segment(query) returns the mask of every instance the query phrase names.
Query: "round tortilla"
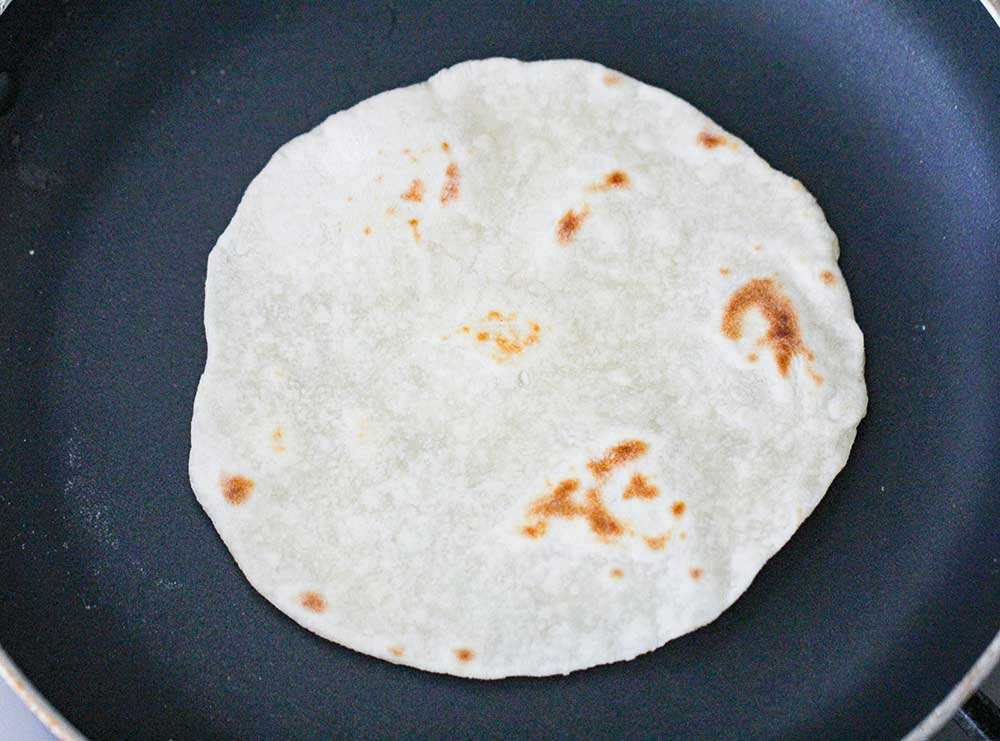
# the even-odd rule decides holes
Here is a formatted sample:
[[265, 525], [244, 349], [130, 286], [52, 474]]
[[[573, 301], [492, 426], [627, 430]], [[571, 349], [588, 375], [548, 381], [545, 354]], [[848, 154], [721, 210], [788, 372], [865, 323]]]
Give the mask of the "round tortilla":
[[384, 93], [343, 111], [281, 148], [251, 185], [209, 258], [205, 318], [209, 357], [194, 406], [190, 475], [195, 493], [251, 584], [289, 617], [322, 636], [367, 654], [433, 671], [483, 678], [562, 673], [640, 655], [713, 620], [738, 597], [816, 505], [847, 458], [866, 405], [862, 339], [837, 262], [838, 244], [815, 201], [799, 182], [772, 169], [745, 144], [679, 98], [594, 64], [580, 61], [522, 62], [497, 59], [459, 64], [418, 85]]

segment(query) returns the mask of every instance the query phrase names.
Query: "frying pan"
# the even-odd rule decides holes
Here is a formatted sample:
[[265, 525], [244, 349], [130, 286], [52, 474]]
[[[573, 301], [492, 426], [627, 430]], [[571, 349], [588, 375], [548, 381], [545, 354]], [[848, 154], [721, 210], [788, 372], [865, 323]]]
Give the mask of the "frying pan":
[[[124, 2], [96, 4], [17, 0], [0, 19], [0, 64], [5, 113], [0, 118], [0, 260], [3, 385], [0, 389], [0, 641], [13, 662], [0, 661], [8, 678], [29, 677], [24, 687], [58, 730], [98, 738], [295, 738], [402, 735], [729, 738], [894, 738], [908, 733], [957, 685], [1000, 629], [1000, 303], [1000, 33], [983, 4], [969, 0], [691, 2], [399, 3]], [[477, 682], [390, 665], [318, 639], [276, 611], [246, 583], [189, 489], [186, 466], [193, 395], [206, 358], [202, 319], [206, 258], [248, 183], [278, 146], [335, 112], [382, 90], [422, 80], [447, 64], [491, 56], [592, 59], [677, 93], [744, 139], [774, 166], [801, 179], [818, 199], [842, 244], [842, 266], [866, 340], [870, 408], [849, 462], [817, 510], [735, 605], [712, 624], [638, 659], [560, 677]], [[939, 714], [947, 717], [995, 658], [994, 650]]]

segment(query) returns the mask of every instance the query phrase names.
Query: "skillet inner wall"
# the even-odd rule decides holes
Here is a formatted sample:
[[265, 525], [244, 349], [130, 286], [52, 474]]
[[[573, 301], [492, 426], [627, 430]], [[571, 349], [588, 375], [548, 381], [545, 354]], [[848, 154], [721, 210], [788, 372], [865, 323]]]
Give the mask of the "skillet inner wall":
[[[73, 5], [23, 2], [0, 17], [0, 66], [17, 72], [19, 95], [0, 123], [0, 248], [3, 252], [5, 386], [0, 393], [3, 459], [0, 481], [0, 642], [59, 709], [94, 738], [319, 735], [404, 731], [432, 733], [602, 732], [717, 737], [722, 717], [744, 738], [806, 735], [899, 737], [941, 699], [1000, 626], [997, 471], [996, 342], [1000, 153], [998, 35], [981, 7], [969, 4], [863, 3], [700, 3], [613, 9], [609, 6], [444, 4], [410, 7], [352, 3], [278, 9], [241, 2], [214, 9], [180, 1], [155, 10], [135, 2], [96, 12]], [[480, 684], [393, 667], [316, 639], [273, 610], [246, 584], [189, 491], [186, 468], [191, 401], [204, 361], [202, 310], [205, 258], [249, 181], [278, 146], [339, 108], [467, 58], [496, 54], [527, 58], [582, 57], [607, 64], [682, 96], [742, 137], [773, 165], [803, 180], [818, 198], [842, 244], [842, 264], [867, 341], [870, 408], [850, 462], [818, 510], [736, 605], [714, 624], [635, 661], [559, 678]]]

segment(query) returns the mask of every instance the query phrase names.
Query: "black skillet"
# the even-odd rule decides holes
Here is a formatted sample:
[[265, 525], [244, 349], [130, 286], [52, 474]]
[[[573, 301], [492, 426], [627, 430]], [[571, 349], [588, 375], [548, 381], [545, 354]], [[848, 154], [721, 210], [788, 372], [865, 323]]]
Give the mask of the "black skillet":
[[[272, 738], [401, 735], [503, 737], [537, 735], [703, 738], [894, 738], [914, 727], [963, 676], [1000, 628], [1000, 267], [1000, 29], [975, 0], [799, 0], [633, 3], [404, 3], [126, 2], [95, 4], [16, 0], [0, 19], [0, 63], [7, 110], [0, 118], [0, 220], [2, 379], [0, 409], [0, 642], [32, 682], [83, 733], [94, 738]], [[202, 317], [206, 257], [250, 180], [277, 147], [336, 111], [383, 90], [424, 79], [445, 65], [495, 54], [529, 59], [577, 57], [601, 62], [686, 98], [751, 144], [767, 161], [801, 179], [819, 200], [842, 243], [842, 264], [866, 340], [870, 408], [848, 465], [815, 513], [739, 602], [715, 623], [636, 660], [556, 678], [475, 682], [397, 667], [330, 644], [301, 629], [258, 596], [243, 578], [189, 490], [186, 468], [192, 400], [205, 357]]]

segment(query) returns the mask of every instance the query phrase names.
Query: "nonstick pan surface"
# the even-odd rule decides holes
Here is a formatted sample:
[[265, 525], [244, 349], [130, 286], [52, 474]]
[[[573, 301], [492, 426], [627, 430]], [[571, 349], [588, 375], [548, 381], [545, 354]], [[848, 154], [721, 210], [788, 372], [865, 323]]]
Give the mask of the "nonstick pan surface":
[[[894, 738], [908, 732], [957, 683], [1000, 628], [1000, 299], [1000, 32], [981, 4], [968, 0], [603, 3], [391, 3], [129, 2], [94, 4], [17, 0], [0, 19], [0, 69], [12, 74], [7, 112], [0, 116], [0, 363], [0, 643], [34, 684], [82, 733], [94, 738], [305, 738], [390, 735], [511, 737], [551, 735], [698, 738]], [[636, 660], [553, 678], [473, 682], [390, 665], [316, 638], [276, 611], [247, 584], [190, 491], [186, 469], [192, 400], [206, 356], [202, 320], [206, 258], [247, 185], [277, 147], [334, 112], [385, 89], [422, 80], [446, 65], [494, 55], [595, 60], [682, 96], [748, 142], [772, 165], [801, 179], [818, 199], [841, 242], [843, 268], [866, 341], [870, 407], [849, 463], [815, 512], [733, 608], [712, 624]]]

